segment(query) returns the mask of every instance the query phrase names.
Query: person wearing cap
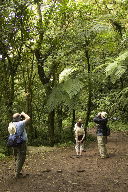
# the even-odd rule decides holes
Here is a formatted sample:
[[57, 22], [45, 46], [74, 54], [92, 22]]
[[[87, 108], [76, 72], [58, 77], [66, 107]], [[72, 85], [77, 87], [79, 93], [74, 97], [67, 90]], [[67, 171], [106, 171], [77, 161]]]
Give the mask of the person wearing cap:
[[[24, 141], [20, 146], [14, 147], [13, 146], [13, 151], [15, 158], [16, 165], [15, 174], [15, 178], [18, 178], [23, 177], [23, 174], [21, 173], [22, 169], [24, 163], [26, 158], [27, 144], [26, 144], [28, 139], [27, 136], [26, 130], [25, 128], [27, 124], [28, 122], [29, 124], [30, 118], [26, 113], [22, 112], [21, 114], [17, 113], [16, 112], [13, 116], [13, 121], [12, 121], [16, 129], [16, 132], [20, 135], [22, 135]], [[11, 134], [11, 129], [10, 132]], [[14, 131], [13, 129], [12, 131]]]
[[77, 123], [75, 124], [74, 131], [76, 130], [78, 126], [82, 127], [83, 129], [83, 126], [82, 119], [78, 119]]
[[82, 152], [84, 149], [84, 144], [85, 132], [83, 128], [82, 119], [79, 119], [77, 123], [75, 125], [74, 132], [75, 130], [75, 134], [76, 146], [75, 144], [76, 153], [77, 157], [78, 157], [82, 156]]
[[96, 126], [97, 128], [97, 133], [96, 131], [97, 135], [98, 147], [100, 155], [100, 157], [104, 159], [104, 158], [108, 158], [109, 157], [108, 155], [106, 146], [107, 142], [107, 124], [108, 120], [107, 117], [107, 113], [105, 112], [99, 112], [98, 115], [94, 118], [94, 122], [98, 125]]

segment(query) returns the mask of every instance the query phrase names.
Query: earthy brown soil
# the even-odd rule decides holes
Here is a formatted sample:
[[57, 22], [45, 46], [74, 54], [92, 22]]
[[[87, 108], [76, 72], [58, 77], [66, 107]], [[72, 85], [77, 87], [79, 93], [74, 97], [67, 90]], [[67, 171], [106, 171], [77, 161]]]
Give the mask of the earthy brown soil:
[[128, 192], [128, 135], [127, 133], [115, 132], [117, 133], [112, 133], [108, 140], [107, 148], [111, 158], [104, 159], [100, 159], [97, 147], [97, 141], [93, 142], [86, 146], [86, 152], [83, 152], [83, 156], [79, 158], [76, 158], [75, 153], [74, 146], [57, 148], [49, 149], [42, 147], [29, 147], [29, 153], [26, 160], [24, 167], [24, 173], [29, 173], [29, 176], [15, 180], [13, 176], [14, 174], [14, 160], [5, 160], [0, 162], [0, 192], [64, 192]]

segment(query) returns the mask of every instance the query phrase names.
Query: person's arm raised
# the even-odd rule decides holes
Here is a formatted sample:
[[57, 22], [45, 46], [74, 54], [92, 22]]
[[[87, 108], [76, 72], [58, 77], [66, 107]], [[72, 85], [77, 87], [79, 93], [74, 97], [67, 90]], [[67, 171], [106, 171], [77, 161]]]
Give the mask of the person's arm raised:
[[107, 118], [102, 118], [96, 117], [92, 120], [96, 123], [107, 122]]
[[30, 118], [26, 113], [22, 112], [21, 115], [24, 116], [25, 120], [24, 119], [25, 123], [28, 123], [30, 120]]

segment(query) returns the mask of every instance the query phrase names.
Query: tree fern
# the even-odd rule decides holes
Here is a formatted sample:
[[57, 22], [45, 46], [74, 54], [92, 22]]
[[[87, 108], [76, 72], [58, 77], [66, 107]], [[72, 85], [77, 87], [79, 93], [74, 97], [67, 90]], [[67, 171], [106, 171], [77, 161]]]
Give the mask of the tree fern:
[[64, 82], [63, 86], [63, 90], [69, 95], [70, 99], [80, 91], [83, 87], [84, 86], [82, 82], [77, 78], [78, 79], [70, 79], [65, 82]]
[[128, 57], [128, 51], [123, 52], [125, 53], [120, 54], [120, 56], [116, 58], [114, 62], [113, 63], [109, 63], [105, 70], [106, 71], [106, 75], [111, 77], [112, 82], [115, 83], [117, 79], [119, 79], [125, 72], [127, 68], [128, 64], [127, 65]]
[[75, 95], [76, 95], [80, 92], [84, 85], [78, 78], [76, 79], [70, 79], [62, 83], [58, 84], [58, 86], [53, 88], [52, 92], [49, 97], [47, 101], [47, 109], [50, 111], [54, 109], [58, 106], [61, 105], [72, 106], [73, 100]]

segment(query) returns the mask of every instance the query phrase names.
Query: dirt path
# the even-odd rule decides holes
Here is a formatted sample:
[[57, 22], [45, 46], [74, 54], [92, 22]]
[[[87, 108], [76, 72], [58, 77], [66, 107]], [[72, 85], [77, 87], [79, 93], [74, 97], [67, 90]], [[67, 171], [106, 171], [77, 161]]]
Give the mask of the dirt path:
[[30, 152], [26, 160], [24, 168], [24, 173], [29, 173], [28, 177], [16, 180], [13, 177], [14, 161], [4, 161], [0, 162], [0, 192], [63, 192], [127, 192], [128, 190], [128, 135], [121, 133], [113, 133], [109, 139], [107, 146], [110, 158], [106, 159], [100, 159], [97, 148], [97, 144], [98, 143], [94, 142], [89, 145], [81, 158], [76, 158], [75, 153], [74, 146], [66, 148], [57, 148], [52, 151], [46, 152], [44, 154], [44, 147], [36, 148], [29, 147]]

